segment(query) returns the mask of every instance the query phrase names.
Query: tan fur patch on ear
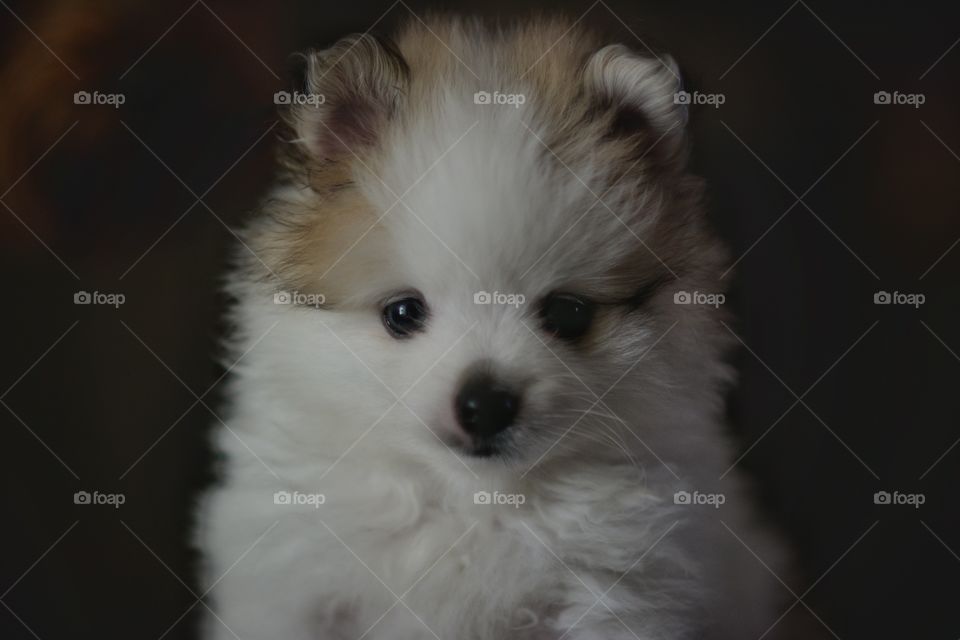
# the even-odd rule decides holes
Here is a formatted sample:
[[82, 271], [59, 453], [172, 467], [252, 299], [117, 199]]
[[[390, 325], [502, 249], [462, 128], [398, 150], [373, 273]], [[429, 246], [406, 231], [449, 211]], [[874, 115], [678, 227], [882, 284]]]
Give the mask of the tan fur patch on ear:
[[393, 116], [407, 80], [407, 66], [390, 45], [368, 34], [344, 37], [328, 50], [305, 53], [306, 69], [304, 81], [308, 91], [315, 99], [304, 104], [291, 104], [285, 115], [299, 142], [317, 160], [343, 158], [375, 144], [386, 125]]

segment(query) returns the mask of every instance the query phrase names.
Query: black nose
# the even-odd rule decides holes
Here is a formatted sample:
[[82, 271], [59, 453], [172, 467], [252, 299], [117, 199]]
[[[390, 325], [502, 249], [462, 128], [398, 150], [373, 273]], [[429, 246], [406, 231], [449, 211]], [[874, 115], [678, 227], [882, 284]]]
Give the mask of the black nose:
[[504, 430], [512, 424], [519, 410], [520, 400], [518, 395], [486, 373], [477, 373], [468, 378], [457, 395], [455, 402], [457, 418], [464, 430], [476, 437], [489, 438]]

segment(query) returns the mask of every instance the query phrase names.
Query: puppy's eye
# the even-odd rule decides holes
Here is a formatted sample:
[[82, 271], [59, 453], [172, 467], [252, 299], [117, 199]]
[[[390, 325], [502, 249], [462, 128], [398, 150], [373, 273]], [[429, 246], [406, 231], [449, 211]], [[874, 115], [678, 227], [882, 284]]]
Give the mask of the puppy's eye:
[[407, 297], [391, 302], [384, 307], [382, 314], [383, 322], [389, 333], [396, 338], [405, 338], [410, 336], [414, 333], [422, 330], [427, 316], [427, 309], [424, 301], [416, 297]]
[[592, 303], [568, 294], [552, 294], [543, 301], [540, 311], [544, 330], [559, 338], [571, 340], [581, 337], [590, 329], [595, 309]]

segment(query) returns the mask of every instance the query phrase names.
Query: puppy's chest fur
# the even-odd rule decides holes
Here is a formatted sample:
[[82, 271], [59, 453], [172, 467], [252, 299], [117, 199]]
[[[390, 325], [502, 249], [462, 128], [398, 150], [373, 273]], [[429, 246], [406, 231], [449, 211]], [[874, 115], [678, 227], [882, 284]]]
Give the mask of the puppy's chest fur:
[[[318, 506], [275, 505], [267, 512], [217, 522], [221, 539], [236, 535], [237, 546], [225, 554], [242, 555], [253, 530], [270, 529], [237, 572], [252, 570], [259, 585], [284, 585], [283, 599], [299, 602], [305, 633], [322, 638], [411, 638], [525, 638], [556, 637], [583, 614], [585, 627], [594, 612], [585, 613], [610, 586], [623, 611], [639, 612], [668, 592], [638, 589], [642, 580], [654, 590], [659, 574], [674, 570], [659, 553], [643, 554], [674, 522], [672, 509], [637, 480], [638, 469], [626, 466], [607, 469], [602, 480], [592, 471], [578, 482], [578, 471], [570, 468], [565, 479], [542, 478], [521, 487], [491, 487], [489, 504], [469, 487], [456, 490], [434, 484], [424, 474], [387, 477], [343, 469], [324, 480], [342, 489]], [[266, 504], [277, 483], [265, 480], [264, 487], [223, 487], [218, 503], [230, 502], [229, 494], [242, 501], [261, 493], [260, 504]], [[668, 596], [676, 604], [693, 583], [675, 583]], [[260, 597], [281, 599], [281, 593], [266, 588]]]

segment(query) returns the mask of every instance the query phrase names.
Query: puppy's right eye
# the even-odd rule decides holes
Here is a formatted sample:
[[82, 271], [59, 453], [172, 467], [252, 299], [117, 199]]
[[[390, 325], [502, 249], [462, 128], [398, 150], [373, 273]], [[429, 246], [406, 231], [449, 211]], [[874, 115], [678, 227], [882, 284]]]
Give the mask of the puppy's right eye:
[[590, 302], [568, 294], [551, 294], [542, 304], [540, 311], [543, 327], [547, 332], [559, 338], [567, 340], [574, 340], [582, 336], [590, 329], [595, 309], [594, 305]]
[[391, 336], [399, 339], [406, 338], [419, 331], [423, 330], [427, 315], [426, 303], [418, 297], [406, 297], [389, 303], [385, 306], [382, 312], [383, 322]]

